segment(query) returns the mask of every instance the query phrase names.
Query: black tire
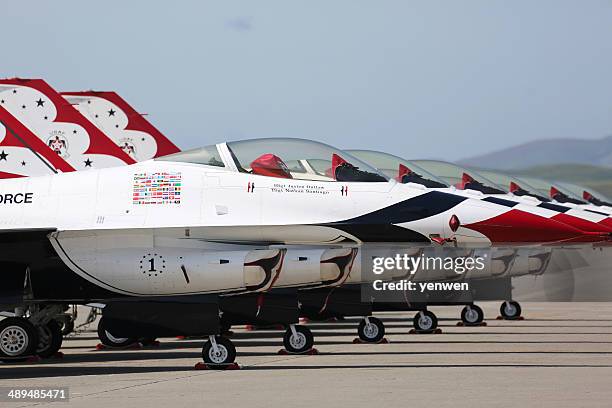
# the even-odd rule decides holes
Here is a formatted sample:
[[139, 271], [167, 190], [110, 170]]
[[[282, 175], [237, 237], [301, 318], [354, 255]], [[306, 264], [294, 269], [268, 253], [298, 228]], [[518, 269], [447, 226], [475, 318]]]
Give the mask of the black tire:
[[62, 331], [59, 324], [54, 320], [52, 320], [44, 326], [37, 326], [39, 338], [36, 353], [39, 357], [46, 358], [54, 356], [61, 348], [63, 340]]
[[236, 356], [236, 350], [231, 340], [220, 336], [215, 336], [215, 340], [219, 351], [215, 353], [211, 342], [207, 341], [203, 347], [202, 352], [202, 358], [206, 364], [215, 365], [222, 365], [234, 363]]
[[137, 342], [137, 338], [121, 338], [113, 336], [107, 329], [105, 323], [103, 316], [99, 321], [97, 329], [98, 336], [101, 342], [106, 346], [110, 347], [119, 348], [128, 346]]
[[38, 333], [34, 325], [24, 318], [18, 317], [13, 317], [0, 320], [0, 360], [5, 362], [24, 361], [27, 357], [35, 355], [36, 348], [38, 344]]
[[60, 322], [61, 332], [63, 336], [65, 336], [73, 332], [75, 327], [74, 319], [73, 321], [72, 318], [67, 318]]
[[436, 315], [430, 311], [426, 310], [417, 313], [413, 319], [413, 325], [415, 330], [419, 332], [427, 333], [432, 332], [438, 327], [438, 321]]
[[520, 318], [522, 311], [521, 307], [519, 303], [515, 301], [509, 301], [507, 302], [503, 302], [500, 307], [500, 313], [503, 318], [510, 320]]
[[465, 325], [476, 325], [482, 323], [484, 319], [484, 312], [479, 306], [475, 305], [472, 305], [464, 307], [461, 313], [461, 319]]
[[359, 324], [358, 329], [358, 335], [361, 341], [372, 343], [376, 343], [380, 341], [384, 338], [385, 332], [385, 328], [384, 324], [380, 319], [373, 317], [368, 317], [369, 325], [366, 324], [366, 319], [362, 319]]
[[293, 335], [291, 328], [287, 329], [284, 335], [283, 339], [283, 343], [285, 348], [288, 352], [297, 354], [306, 352], [312, 349], [314, 344], [314, 337], [310, 329], [304, 326], [295, 325], [295, 329], [297, 333], [297, 337]]

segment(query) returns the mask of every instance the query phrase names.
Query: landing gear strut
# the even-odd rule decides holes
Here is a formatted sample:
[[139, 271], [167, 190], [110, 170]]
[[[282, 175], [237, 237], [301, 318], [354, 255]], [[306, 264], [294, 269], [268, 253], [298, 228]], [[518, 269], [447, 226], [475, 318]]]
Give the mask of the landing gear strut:
[[478, 325], [483, 322], [484, 318], [484, 312], [479, 306], [475, 305], [466, 305], [463, 309], [461, 313], [461, 318], [462, 322], [466, 325]]
[[522, 313], [521, 307], [519, 303], [515, 301], [506, 301], [501, 304], [500, 309], [500, 313], [504, 320], [515, 320], [520, 318]]
[[358, 335], [360, 340], [364, 342], [373, 343], [379, 342], [383, 339], [385, 334], [385, 330], [384, 323], [380, 320], [374, 317], [366, 317], [359, 323], [358, 330]]
[[304, 353], [312, 349], [314, 344], [314, 336], [308, 327], [291, 324], [289, 328], [286, 331], [283, 340], [284, 347], [288, 352], [297, 354]]
[[212, 365], [226, 365], [234, 363], [236, 356], [236, 350], [231, 340], [224, 337], [211, 335], [208, 342], [205, 343], [202, 350], [202, 356], [205, 363]]
[[438, 321], [436, 315], [430, 311], [424, 310], [417, 313], [413, 319], [413, 324], [414, 328], [417, 332], [424, 333], [431, 333], [436, 329], [438, 325]]

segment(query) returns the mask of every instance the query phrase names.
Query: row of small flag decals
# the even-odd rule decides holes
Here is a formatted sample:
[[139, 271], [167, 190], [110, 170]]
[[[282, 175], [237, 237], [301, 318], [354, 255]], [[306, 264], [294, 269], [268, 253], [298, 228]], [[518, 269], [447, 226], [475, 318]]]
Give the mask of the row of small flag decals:
[[153, 173], [140, 173], [134, 174], [133, 185], [133, 204], [140, 205], [181, 204], [181, 198], [182, 177], [180, 172], [157, 172]]

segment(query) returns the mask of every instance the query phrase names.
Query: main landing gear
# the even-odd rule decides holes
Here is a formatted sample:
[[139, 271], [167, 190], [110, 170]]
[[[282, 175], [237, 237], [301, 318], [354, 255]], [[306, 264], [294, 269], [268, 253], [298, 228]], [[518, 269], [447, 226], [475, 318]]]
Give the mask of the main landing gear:
[[107, 347], [114, 348], [124, 348], [134, 344], [139, 343], [144, 346], [157, 344], [156, 338], [152, 337], [139, 338], [131, 337], [121, 337], [113, 335], [111, 329], [110, 331], [105, 322], [104, 317], [101, 317], [98, 323], [97, 333], [100, 340], [103, 345]]
[[12, 361], [22, 361], [26, 358], [35, 354], [38, 343], [38, 332], [35, 326], [26, 319], [21, 317], [11, 317], [0, 321], [0, 360], [5, 362]]
[[126, 347], [137, 342], [138, 339], [129, 337], [121, 337], [115, 336], [110, 332], [106, 326], [105, 321], [103, 316], [98, 322], [97, 331], [98, 336], [103, 345], [110, 347], [117, 348], [121, 348]]
[[61, 305], [49, 305], [41, 307], [36, 304], [28, 308], [17, 308], [14, 317], [7, 318], [0, 321], [0, 361], [11, 362], [22, 361], [35, 356], [46, 358], [56, 355], [61, 347], [63, 338], [60, 326], [55, 319], [65, 308]]
[[501, 304], [500, 308], [500, 312], [501, 316], [504, 320], [517, 320], [521, 318], [522, 309], [519, 303], [515, 301], [506, 301]]
[[479, 325], [483, 322], [484, 318], [484, 312], [479, 306], [471, 304], [473, 305], [466, 305], [462, 310], [461, 315], [461, 319], [465, 326], [474, 326]]
[[360, 340], [364, 342], [371, 343], [377, 343], [381, 341], [384, 337], [385, 333], [385, 329], [384, 324], [380, 319], [374, 317], [368, 316], [361, 320], [358, 327], [358, 335]]
[[47, 358], [55, 356], [62, 346], [63, 336], [61, 327], [55, 320], [51, 320], [45, 325], [37, 326], [38, 332], [38, 345], [36, 349], [36, 355], [43, 358]]
[[433, 312], [427, 310], [423, 310], [418, 312], [413, 319], [413, 324], [414, 328], [417, 333], [431, 333], [435, 331], [438, 326], [438, 320], [436, 316]]

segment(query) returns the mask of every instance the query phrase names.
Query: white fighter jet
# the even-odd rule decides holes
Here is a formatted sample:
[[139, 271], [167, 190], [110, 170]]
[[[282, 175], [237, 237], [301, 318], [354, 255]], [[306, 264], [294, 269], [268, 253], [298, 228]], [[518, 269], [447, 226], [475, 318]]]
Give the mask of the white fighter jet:
[[[232, 202], [239, 184], [247, 175], [266, 176], [278, 179], [272, 184], [250, 179], [245, 186], [246, 196], [236, 195], [238, 200], [250, 199], [252, 206], [239, 212], [249, 215], [252, 225], [240, 217], [204, 218], [194, 219], [191, 225], [196, 227], [219, 227], [218, 225], [198, 224], [214, 219], [229, 223], [224, 228], [207, 229], [205, 236], [191, 238], [191, 227], [184, 228], [189, 237], [151, 238], [150, 232], [145, 240], [154, 256], [139, 261], [139, 268], [144, 274], [146, 262], [150, 263], [150, 275], [158, 277], [154, 248], [159, 240], [167, 239], [182, 253], [181, 245], [193, 245], [193, 242], [204, 242], [194, 252], [207, 251], [206, 255], [218, 258], [219, 265], [238, 263], [242, 269], [261, 275], [254, 280], [266, 277], [268, 284], [247, 285], [244, 274], [243, 288], [216, 287], [215, 284], [197, 288], [196, 292], [175, 292], [159, 283], [150, 285], [157, 288], [158, 291], [128, 293], [120, 284], [117, 291], [109, 282], [90, 275], [66, 256], [64, 265], [72, 265], [71, 271], [76, 273], [79, 288], [87, 287], [93, 292], [87, 295], [72, 293], [71, 298], [80, 302], [86, 299], [115, 301], [108, 302], [112, 306], [120, 304], [113, 296], [121, 296], [120, 299], [136, 297], [140, 302], [128, 302], [131, 315], [139, 306], [141, 320], [149, 319], [156, 314], [151, 311], [160, 300], [180, 295], [182, 304], [199, 295], [198, 302], [214, 305], [210, 308], [215, 314], [218, 306], [225, 315], [239, 315], [247, 309], [255, 310], [259, 318], [266, 315], [265, 310], [276, 303], [270, 301], [272, 289], [334, 286], [354, 279], [356, 273], [349, 279], [350, 272], [357, 250], [350, 246], [369, 241], [399, 241], [399, 242], [429, 243], [431, 240], [441, 243], [449, 241], [457, 245], [485, 245], [498, 244], [508, 239], [508, 229], [514, 227], [528, 236], [531, 243], [574, 239], [579, 232], [556, 224], [547, 224], [549, 228], [540, 228], [534, 236], [533, 227], [524, 223], [521, 214], [516, 212], [502, 221], [495, 217], [507, 211], [499, 206], [479, 203], [477, 207], [472, 207], [476, 203], [463, 198], [427, 193], [426, 191], [408, 191], [413, 200], [408, 204], [398, 202], [386, 209], [380, 198], [388, 199], [393, 203], [394, 197], [387, 192], [392, 190], [388, 185], [382, 189], [353, 189], [366, 181], [368, 186], [381, 185], [386, 180], [375, 172], [362, 170], [368, 166], [357, 163], [361, 169], [355, 167], [355, 159], [344, 160], [350, 156], [320, 144], [318, 147], [305, 141], [260, 141], [252, 149], [261, 153], [257, 157], [248, 152], [241, 165], [226, 144], [172, 157], [180, 163], [194, 160], [197, 165], [202, 160], [199, 156], [216, 152], [205, 164], [215, 169], [207, 173], [201, 181], [206, 181], [202, 187], [210, 205], [210, 198], [220, 195], [232, 205], [215, 204], [215, 215], [229, 215], [229, 208], [237, 206]], [[164, 137], [139, 120], [134, 111], [111, 93], [69, 93], [65, 97], [72, 98], [73, 107], [41, 80], [3, 80], [4, 104], [9, 109], [0, 110], [2, 122], [11, 125], [5, 128], [3, 143], [11, 147], [11, 159], [16, 154], [31, 154], [28, 157], [43, 165], [41, 173], [68, 172], [79, 168], [73, 156], [96, 153], [105, 160], [93, 160], [88, 167], [86, 161], [83, 169], [102, 166], [113, 161], [101, 155], [113, 156], [127, 164], [130, 161], [124, 157], [129, 156], [133, 160], [142, 160], [159, 155], [164, 145], [166, 149], [175, 149], [164, 142]], [[94, 241], [103, 233], [96, 231], [115, 227], [126, 230], [128, 236], [136, 231], [137, 240], [142, 238], [140, 232], [148, 228], [162, 229], [166, 233], [172, 229], [164, 224], [156, 227], [141, 225], [142, 215], [130, 220], [139, 220], [134, 225], [114, 225], [112, 221], [128, 218], [111, 203], [127, 196], [124, 190], [121, 196], [110, 198], [117, 192], [107, 186], [109, 197], [96, 204], [96, 209], [111, 206], [110, 214], [96, 215]], [[155, 186], [153, 193], [148, 191], [149, 181], [145, 176], [138, 191], [134, 187], [132, 205], [140, 206], [171, 204], [181, 206], [181, 198], [186, 199], [185, 191], [170, 190], [165, 180]], [[121, 274], [125, 266], [120, 259], [123, 255], [116, 258], [117, 253], [105, 253], [100, 249], [80, 255], [93, 261], [97, 268], [106, 268], [103, 258], [114, 265], [111, 274], [119, 277], [123, 285], [127, 279], [137, 283], [138, 279], [126, 278], [129, 274]], [[39, 302], [31, 301], [26, 314], [20, 307], [18, 315], [26, 315], [29, 321], [42, 328], [55, 309], [52, 306], [39, 310]], [[309, 345], [312, 336], [304, 328], [297, 328], [292, 324], [285, 337], [286, 347], [296, 350]], [[43, 232], [59, 229], [63, 232], [54, 236], [90, 230], [90, 223], [70, 225], [65, 217], [45, 225]], [[271, 199], [282, 198], [283, 205], [296, 206], [293, 212], [287, 212], [289, 217], [263, 218], [263, 208], [281, 210], [265, 203]], [[485, 235], [462, 226], [458, 219], [485, 221], [493, 218]], [[32, 204], [32, 196], [18, 194], [2, 196], [3, 204]], [[89, 198], [95, 202], [101, 193], [99, 187], [90, 187], [86, 193], [79, 188], [80, 193], [67, 195], [78, 200]], [[323, 219], [331, 219], [331, 223], [302, 224], [311, 204], [316, 210], [314, 220], [323, 215]], [[212, 347], [204, 348], [218, 359], [225, 355], [227, 359], [232, 353], [220, 353], [214, 337], [211, 337]], [[266, 235], [254, 230], [276, 229], [278, 223], [289, 233], [288, 237], [279, 234]], [[368, 215], [362, 211], [368, 208], [355, 204], [354, 201], [367, 202], [371, 196], [377, 198], [371, 203], [377, 210]], [[38, 296], [48, 275], [36, 273]], [[90, 212], [79, 215], [78, 211], [66, 217], [92, 221]], [[105, 244], [104, 250], [116, 250], [115, 243], [124, 249], [132, 244], [123, 244], [120, 241]], [[301, 195], [324, 197], [322, 200], [301, 203]], [[300, 166], [310, 163], [325, 167], [321, 173]], [[14, 175], [31, 175], [31, 167], [20, 169], [21, 174], [6, 172], [7, 177]], [[175, 321], [178, 314], [201, 320], [206, 313], [200, 313], [197, 318], [193, 314], [171, 313]], [[182, 263], [180, 268], [184, 280], [190, 284], [187, 268]], [[158, 177], [170, 177], [169, 183], [181, 185], [182, 179], [172, 179], [172, 174], [158, 175]], [[47, 328], [40, 333], [53, 340], [55, 330]], [[53, 350], [53, 343], [38, 351], [40, 355]], [[211, 300], [202, 296], [221, 293], [225, 296]], [[281, 152], [291, 169], [275, 154], [265, 152]], [[158, 194], [153, 198], [163, 202], [147, 202], [148, 194]], [[61, 254], [60, 243], [56, 238], [53, 250]], [[342, 219], [339, 215], [361, 214], [353, 219]], [[163, 309], [169, 311], [174, 305], [171, 301], [163, 304]], [[303, 184], [305, 180], [323, 182], [321, 185]], [[136, 183], [137, 176], [134, 169], [127, 170]], [[114, 308], [120, 324], [122, 308]], [[19, 298], [19, 283], [11, 296]], [[344, 183], [330, 188], [329, 180]], [[329, 229], [339, 234], [328, 240]], [[73, 129], [73, 136], [65, 138], [68, 128]], [[65, 235], [67, 242], [82, 241]], [[76, 112], [77, 110], [89, 117], [89, 122]], [[122, 138], [130, 138], [130, 143], [122, 145]], [[88, 179], [100, 184], [100, 176]], [[289, 303], [295, 303], [295, 295], [289, 296]], [[405, 220], [416, 229], [405, 228]], [[338, 212], [338, 207], [351, 210], [347, 212]], [[42, 243], [51, 236], [43, 233]], [[126, 322], [124, 326], [133, 326], [134, 320]], [[44, 136], [48, 132], [56, 137], [51, 139]], [[282, 179], [303, 180], [293, 185], [294, 181], [286, 181]], [[146, 301], [146, 297], [155, 297], [155, 302]], [[184, 320], [184, 327], [195, 321]], [[269, 316], [270, 321], [278, 321], [278, 317]], [[241, 143], [233, 143], [239, 152]], [[105, 182], [110, 185], [121, 178]], [[123, 149], [114, 148], [109, 140]], [[339, 192], [341, 203], [335, 203]], [[31, 281], [31, 271], [28, 270], [28, 282]], [[329, 296], [323, 291], [323, 297], [327, 301]], [[139, 135], [142, 143], [135, 143]], [[80, 176], [65, 183], [73, 183]], [[99, 130], [112, 134], [108, 137]], [[72, 156], [72, 166], [67, 159]], [[272, 196], [261, 192], [273, 192]], [[164, 268], [166, 259], [161, 259]], [[314, 153], [306, 154], [310, 148]], [[207, 233], [214, 230], [217, 235]], [[54, 299], [59, 302], [58, 293]], [[286, 322], [296, 319], [292, 316]], [[152, 184], [161, 180], [151, 180]], [[53, 204], [63, 206], [63, 202]], [[25, 257], [19, 258], [23, 264]], [[105, 329], [102, 334], [110, 334]]]
[[[130, 305], [134, 318], [152, 324], [182, 325], [186, 333], [208, 334], [211, 338], [202, 351], [206, 362], [221, 363], [232, 362], [236, 354], [230, 340], [218, 336], [218, 296], [265, 292], [273, 287], [277, 289], [320, 285], [330, 281], [342, 281], [355, 247], [368, 242], [398, 242], [423, 245], [439, 240], [465, 245], [488, 245], [504, 242], [508, 229], [524, 229], [530, 233], [529, 243], [574, 239], [581, 232], [558, 223], [546, 223], [551, 228], [536, 231], [525, 225], [523, 217], [513, 225], [514, 216], [501, 217], [509, 208], [493, 203], [397, 183], [359, 159], [324, 144], [298, 139], [262, 139], [219, 144], [130, 165], [26, 178], [7, 179], [0, 181], [0, 258], [6, 283], [0, 301], [6, 310], [15, 310], [15, 317], [0, 321], [0, 350], [3, 358], [25, 356], [37, 346], [35, 329], [66, 303], [120, 303]], [[311, 175], [298, 165], [304, 160], [326, 164], [326, 174]], [[293, 325], [288, 336], [298, 348], [306, 337]], [[484, 234], [470, 229], [469, 224], [487, 224], [487, 220], [493, 220]]]

